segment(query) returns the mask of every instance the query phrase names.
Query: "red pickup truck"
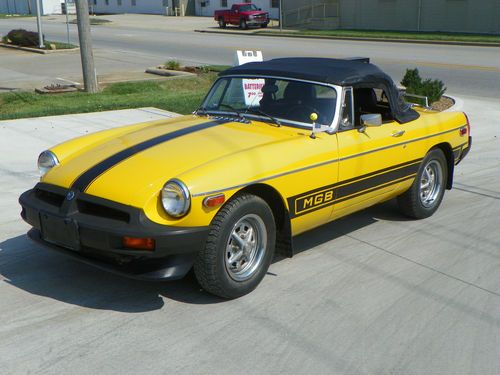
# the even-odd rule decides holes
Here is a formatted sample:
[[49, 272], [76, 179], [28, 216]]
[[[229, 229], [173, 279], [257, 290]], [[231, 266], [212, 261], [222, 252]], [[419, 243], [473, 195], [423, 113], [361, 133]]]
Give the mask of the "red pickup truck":
[[231, 9], [221, 10], [216, 10], [214, 13], [214, 18], [218, 23], [220, 28], [225, 28], [227, 24], [237, 25], [242, 29], [246, 29], [250, 26], [258, 26], [265, 28], [269, 23], [269, 14], [256, 7], [254, 4], [244, 3], [232, 5]]

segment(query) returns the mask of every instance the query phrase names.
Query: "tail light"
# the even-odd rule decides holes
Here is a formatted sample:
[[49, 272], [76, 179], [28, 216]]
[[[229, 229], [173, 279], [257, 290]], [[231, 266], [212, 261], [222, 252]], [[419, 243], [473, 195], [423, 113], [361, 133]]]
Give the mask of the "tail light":
[[463, 113], [466, 119], [466, 126], [461, 128], [460, 129], [460, 135], [463, 136], [470, 135], [470, 122], [468, 117], [466, 113], [464, 111]]

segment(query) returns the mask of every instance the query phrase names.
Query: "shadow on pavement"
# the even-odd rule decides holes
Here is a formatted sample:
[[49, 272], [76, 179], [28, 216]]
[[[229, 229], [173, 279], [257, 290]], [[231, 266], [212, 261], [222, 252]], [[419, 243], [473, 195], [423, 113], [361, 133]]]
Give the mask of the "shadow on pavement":
[[[182, 280], [167, 282], [145, 282], [126, 278], [102, 271], [52, 252], [30, 241], [25, 234], [0, 242], [0, 275], [4, 277], [6, 282], [32, 294], [46, 297], [71, 304], [94, 309], [110, 310], [131, 313], [145, 312], [163, 308], [168, 299], [182, 303], [199, 304], [213, 304], [225, 301], [201, 290], [192, 271]], [[332, 240], [344, 234], [371, 224], [379, 218], [390, 220], [405, 220], [389, 202], [325, 225], [295, 238], [296, 254], [313, 248], [318, 245]]]

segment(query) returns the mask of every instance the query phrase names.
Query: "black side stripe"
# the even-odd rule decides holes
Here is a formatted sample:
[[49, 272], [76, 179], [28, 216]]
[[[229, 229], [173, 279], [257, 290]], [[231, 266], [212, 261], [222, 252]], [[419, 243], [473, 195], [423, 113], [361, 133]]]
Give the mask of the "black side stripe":
[[309, 213], [368, 193], [406, 180], [414, 177], [419, 169], [422, 159], [412, 161], [376, 171], [368, 174], [315, 189], [291, 197], [287, 199], [289, 205], [291, 218], [301, 216]]
[[105, 172], [128, 158], [140, 152], [160, 144], [182, 136], [213, 127], [227, 122], [228, 121], [217, 120], [212, 121], [181, 129], [153, 138], [123, 150], [103, 160], [80, 175], [73, 183], [71, 189], [83, 192], [87, 189], [92, 182]]

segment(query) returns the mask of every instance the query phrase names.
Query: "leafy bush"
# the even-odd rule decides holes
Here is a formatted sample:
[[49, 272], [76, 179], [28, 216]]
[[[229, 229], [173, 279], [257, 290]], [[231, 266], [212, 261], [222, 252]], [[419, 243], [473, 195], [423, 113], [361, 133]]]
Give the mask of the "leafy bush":
[[429, 100], [429, 104], [439, 101], [446, 90], [444, 83], [440, 80], [427, 79], [423, 80], [422, 79], [417, 68], [413, 69], [407, 69], [405, 74], [401, 82], [402, 85], [406, 87], [406, 93], [411, 94], [426, 96]]
[[14, 29], [7, 34], [7, 38], [11, 43], [16, 45], [30, 47], [34, 47], [38, 46], [39, 40], [39, 36], [37, 32], [28, 31], [23, 29]]
[[178, 61], [174, 60], [170, 60], [165, 63], [165, 65], [166, 69], [173, 70], [179, 70], [180, 68], [180, 63]]

